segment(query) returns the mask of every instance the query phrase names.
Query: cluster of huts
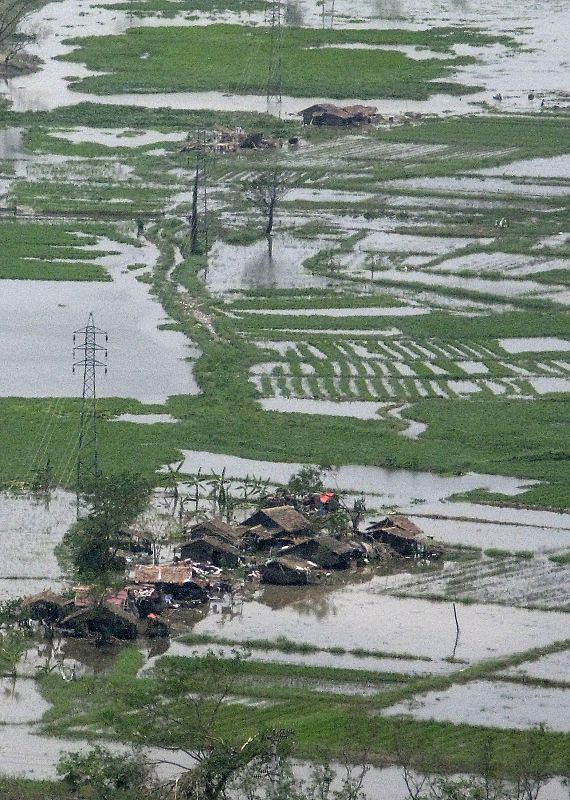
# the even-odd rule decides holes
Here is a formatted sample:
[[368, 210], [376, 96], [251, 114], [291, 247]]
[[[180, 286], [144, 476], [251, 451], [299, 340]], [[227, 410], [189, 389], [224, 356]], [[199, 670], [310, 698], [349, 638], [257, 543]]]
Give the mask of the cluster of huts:
[[331, 103], [316, 103], [299, 112], [305, 126], [313, 125], [317, 126], [350, 127], [372, 125], [386, 125], [401, 124], [405, 122], [412, 122], [419, 119], [420, 115], [412, 112], [401, 115], [383, 115], [379, 113], [377, 107], [362, 105], [339, 106]]
[[[203, 604], [215, 597], [231, 596], [246, 579], [281, 585], [301, 585], [317, 582], [330, 571], [348, 569], [352, 564], [393, 558], [434, 559], [441, 557], [442, 548], [403, 515], [390, 515], [351, 535], [335, 536], [323, 531], [322, 518], [338, 507], [338, 498], [331, 491], [303, 498], [301, 505], [307, 514], [290, 504], [270, 505], [257, 510], [238, 525], [232, 525], [217, 517], [195, 523], [187, 528], [184, 539], [175, 549], [173, 562], [165, 564], [135, 564], [130, 573], [128, 583], [121, 591], [94, 598], [88, 586], [78, 586], [72, 599], [47, 591], [23, 601], [31, 617], [70, 636], [91, 637], [104, 640], [112, 638], [131, 639], [139, 635], [160, 636], [168, 634], [168, 626], [160, 615], [169, 609]], [[238, 582], [233, 571], [239, 567], [242, 571]], [[284, 502], [282, 497], [273, 498], [273, 503]]]
[[294, 146], [300, 142], [297, 136], [289, 139], [266, 137], [262, 132], [254, 132], [246, 133], [242, 128], [238, 127], [234, 129], [218, 128], [203, 132], [201, 137], [193, 139], [189, 138], [181, 148], [181, 152], [189, 153], [196, 152], [205, 152], [209, 154], [222, 154], [235, 153], [241, 149], [250, 150], [269, 150], [280, 149], [287, 144]]

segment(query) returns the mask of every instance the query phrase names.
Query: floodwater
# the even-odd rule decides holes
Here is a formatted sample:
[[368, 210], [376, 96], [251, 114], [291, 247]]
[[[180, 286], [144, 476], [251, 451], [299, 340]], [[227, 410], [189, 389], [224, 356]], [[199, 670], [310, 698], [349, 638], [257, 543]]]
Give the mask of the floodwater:
[[336, 402], [334, 401], [271, 397], [273, 398], [263, 398], [258, 401], [264, 410], [288, 413], [296, 413], [313, 414], [330, 416], [351, 417], [359, 419], [378, 419], [378, 415], [387, 404], [383, 403], [360, 401], [352, 401]]
[[464, 176], [458, 177], [432, 178], [420, 178], [400, 179], [386, 182], [386, 186], [395, 188], [442, 192], [449, 192], [457, 196], [465, 194], [476, 194], [503, 193], [519, 195], [526, 197], [567, 197], [570, 193], [570, 185], [544, 184], [521, 182], [495, 177]]
[[570, 548], [570, 530], [552, 527], [548, 528], [533, 526], [532, 524], [518, 525], [502, 524], [496, 521], [471, 521], [451, 518], [443, 519], [426, 517], [422, 515], [414, 516], [413, 510], [409, 517], [427, 534], [442, 542], [450, 544], [461, 544], [482, 549], [499, 548], [512, 551], [523, 550], [531, 551], [535, 553], [555, 551], [566, 547]]
[[241, 309], [239, 314], [252, 314], [278, 316], [310, 317], [319, 316], [335, 318], [366, 317], [416, 316], [429, 313], [429, 309], [413, 305], [407, 306], [380, 306], [335, 308], [291, 309], [273, 309], [269, 308], [259, 309]]
[[108, 373], [99, 370], [97, 377], [98, 397], [129, 397], [150, 403], [164, 403], [169, 395], [198, 393], [199, 389], [193, 377], [188, 342], [184, 334], [170, 330], [159, 330], [159, 326], [169, 321], [160, 305], [151, 295], [148, 285], [137, 280], [133, 272], [125, 269], [128, 264], [155, 264], [159, 251], [153, 243], [145, 242], [141, 248], [100, 238], [97, 246], [102, 249], [119, 251], [119, 255], [104, 257], [98, 260], [111, 274], [113, 282], [39, 281], [3, 280], [1, 285], [0, 312], [4, 334], [0, 343], [0, 360], [4, 366], [0, 379], [0, 396], [43, 397], [77, 397], [82, 392], [82, 370], [72, 374], [72, 334], [86, 324], [90, 312], [94, 313], [95, 325], [108, 332]]
[[315, 275], [304, 269], [303, 262], [308, 258], [317, 254], [326, 244], [319, 238], [300, 241], [289, 236], [277, 234], [273, 236], [272, 255], [269, 255], [268, 244], [265, 238], [249, 246], [231, 245], [218, 241], [214, 243], [209, 255], [206, 282], [208, 289], [215, 294], [219, 294], [232, 291], [262, 288], [297, 288], [328, 287], [335, 283], [329, 279]]
[[553, 731], [570, 732], [570, 693], [562, 689], [553, 689], [502, 682], [476, 681], [465, 685], [454, 685], [444, 692], [433, 692], [398, 704], [383, 712], [385, 716], [410, 715], [416, 719], [444, 720], [458, 724], [463, 723], [472, 725], [513, 729], [529, 729], [541, 724]]
[[535, 337], [527, 338], [521, 337], [519, 338], [504, 338], [498, 340], [501, 347], [509, 353], [562, 352], [570, 351], [570, 341], [554, 337]]
[[[454, 493], [466, 491], [476, 488], [487, 488], [493, 491], [513, 495], [524, 491], [523, 484], [527, 486], [534, 482], [510, 477], [472, 474], [457, 476], [440, 476], [435, 474], [402, 470], [389, 470], [379, 467], [356, 465], [346, 465], [325, 472], [324, 481], [328, 487], [341, 491], [359, 492], [375, 496], [369, 507], [374, 507], [381, 498], [383, 503], [398, 506], [405, 506], [423, 501], [438, 502]], [[263, 461], [201, 451], [183, 450], [184, 460], [181, 473], [194, 474], [200, 469], [220, 473], [225, 469], [229, 477], [242, 478], [253, 475], [277, 483], [287, 483], [292, 474], [298, 471], [302, 465], [297, 463]]]
[[168, 414], [133, 414], [125, 413], [114, 418], [110, 421], [117, 422], [129, 422], [137, 424], [174, 424], [180, 421]]
[[[419, 676], [438, 674], [447, 674], [457, 669], [457, 665], [449, 662], [401, 658], [383, 658], [371, 656], [357, 656], [349, 653], [335, 654], [324, 651], [313, 653], [289, 653], [278, 650], [248, 650], [238, 646], [226, 647], [213, 644], [201, 645], [191, 645], [174, 641], [166, 654], [180, 656], [205, 655], [212, 650], [221, 657], [233, 658], [236, 651], [245, 655], [251, 653], [255, 661], [325, 668], [343, 668], [357, 670], [398, 673]], [[153, 665], [152, 659], [148, 667]]]
[[[0, 572], [0, 600], [34, 594], [47, 588], [54, 588], [60, 577], [60, 569], [54, 554], [54, 548], [61, 540], [65, 532], [76, 519], [75, 496], [62, 490], [55, 490], [46, 498], [0, 493], [0, 540], [3, 556]], [[44, 466], [38, 459], [38, 451], [30, 452], [30, 468]]]
[[27, 723], [38, 719], [49, 708], [49, 704], [44, 700], [32, 679], [13, 678], [0, 678], [0, 725]]
[[114, 148], [120, 147], [133, 148], [163, 142], [177, 142], [181, 144], [186, 140], [181, 132], [168, 133], [150, 130], [143, 133], [132, 131], [126, 128], [104, 129], [80, 127], [67, 130], [59, 130], [51, 135], [57, 138], [64, 139], [73, 143], [83, 143], [98, 144]]
[[[397, 3], [397, 19], [393, 19], [394, 4], [370, 3], [351, 8], [343, 19], [343, 10], [337, 10], [337, 25], [352, 27], [408, 28], [414, 30], [446, 25], [475, 26], [501, 34], [515, 31], [515, 39], [525, 46], [516, 51], [500, 45], [476, 48], [456, 46], [456, 54], [477, 55], [478, 63], [458, 68], [454, 79], [485, 89], [466, 98], [444, 94], [432, 96], [429, 101], [406, 101], [383, 98], [369, 101], [386, 113], [416, 112], [425, 113], [470, 113], [479, 109], [482, 101], [493, 102], [490, 96], [500, 89], [504, 98], [497, 106], [504, 110], [540, 110], [540, 98], [545, 94], [550, 105], [559, 93], [567, 88], [564, 81], [564, 61], [570, 46], [570, 13], [564, 0], [550, 0], [548, 14], [532, 0], [502, 4], [495, 0], [486, 4], [484, 9], [464, 3], [437, 3], [425, 0], [419, 6], [404, 0]], [[200, 108], [261, 111], [268, 110], [265, 96], [226, 96], [219, 92], [203, 93], [169, 93], [98, 96], [68, 90], [68, 77], [84, 77], [90, 73], [80, 65], [56, 61], [56, 57], [70, 51], [72, 47], [61, 42], [72, 36], [119, 34], [134, 25], [208, 24], [213, 21], [244, 21], [244, 17], [233, 15], [193, 15], [192, 19], [178, 17], [174, 20], [152, 16], [130, 19], [127, 13], [108, 10], [93, 2], [79, 6], [69, 0], [59, 3], [51, 3], [32, 15], [27, 28], [41, 30], [40, 41], [34, 49], [46, 62], [41, 72], [12, 79], [8, 84], [8, 93], [16, 110], [44, 110], [85, 101], [131, 105], [193, 109]], [[270, 111], [290, 115], [315, 102], [335, 102], [329, 98], [284, 98], [281, 106], [270, 107]], [[322, 23], [321, 12], [310, 3], [300, 6], [304, 24], [320, 27]], [[537, 93], [537, 101], [526, 97], [531, 89]], [[362, 98], [346, 99], [345, 103], [359, 103]], [[337, 3], [348, 11], [352, 3]], [[415, 58], [423, 51], [419, 50], [409, 54]]]
[[522, 675], [541, 680], [543, 679], [570, 683], [570, 648], [562, 652], [555, 653], [545, 656], [535, 661], [526, 662], [516, 667], [510, 668], [506, 674], [519, 676]]
[[[432, 602], [428, 600], [393, 597], [384, 593], [390, 585], [390, 576], [377, 576], [366, 582], [331, 590], [331, 586], [289, 587], [266, 586], [257, 599], [243, 604], [243, 613], [234, 617], [208, 614], [194, 626], [194, 633], [224, 636], [238, 641], [246, 639], [273, 639], [278, 635], [296, 642], [306, 642], [321, 647], [339, 646], [348, 649], [361, 648], [389, 653], [426, 657], [439, 661], [453, 654], [456, 632], [452, 604], [448, 602]], [[457, 608], [461, 633], [455, 657], [471, 662], [546, 645], [566, 637], [570, 631], [568, 615], [560, 612], [545, 612], [474, 603]]]
[[570, 175], [570, 154], [567, 154], [558, 156], [517, 161], [498, 167], [477, 170], [479, 175], [544, 178], [551, 178], [558, 179]]

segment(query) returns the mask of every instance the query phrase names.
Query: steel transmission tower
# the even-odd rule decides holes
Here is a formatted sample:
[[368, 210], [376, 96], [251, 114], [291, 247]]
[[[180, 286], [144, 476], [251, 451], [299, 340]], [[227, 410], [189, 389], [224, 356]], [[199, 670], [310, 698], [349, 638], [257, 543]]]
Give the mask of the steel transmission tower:
[[83, 367], [83, 381], [82, 402], [80, 416], [79, 447], [77, 462], [77, 485], [76, 489], [79, 509], [79, 494], [99, 476], [98, 461], [97, 434], [96, 397], [96, 377], [97, 369], [102, 368], [107, 372], [107, 348], [98, 342], [104, 337], [105, 344], [108, 340], [108, 334], [95, 326], [92, 312], [90, 312], [86, 327], [73, 332], [73, 373], [76, 367]]
[[269, 60], [268, 65], [267, 94], [267, 101], [268, 111], [272, 104], [277, 104], [279, 117], [281, 118], [282, 104], [282, 78], [283, 74], [282, 63], [282, 41], [283, 37], [282, 0], [267, 0], [266, 7], [266, 18], [270, 28]]

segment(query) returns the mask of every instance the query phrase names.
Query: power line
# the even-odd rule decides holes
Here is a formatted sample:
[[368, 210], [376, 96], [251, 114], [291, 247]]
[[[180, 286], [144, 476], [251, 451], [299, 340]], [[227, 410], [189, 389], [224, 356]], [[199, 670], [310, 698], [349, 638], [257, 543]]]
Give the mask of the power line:
[[[104, 336], [105, 342], [109, 341], [107, 333], [95, 326], [92, 311], [86, 326], [74, 332], [73, 337], [73, 373], [76, 367], [83, 367], [83, 386], [80, 416], [79, 445], [77, 460], [77, 510], [79, 516], [79, 497], [82, 491], [99, 476], [97, 437], [96, 393], [96, 374], [98, 368], [103, 368], [107, 373], [107, 350], [105, 346], [99, 344], [99, 339]], [[75, 343], [79, 338], [79, 344]]]

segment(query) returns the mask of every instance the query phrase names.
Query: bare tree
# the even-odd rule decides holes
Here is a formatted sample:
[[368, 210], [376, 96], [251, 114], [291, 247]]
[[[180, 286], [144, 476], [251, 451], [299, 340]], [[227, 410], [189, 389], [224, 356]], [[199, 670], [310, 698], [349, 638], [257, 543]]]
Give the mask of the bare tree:
[[286, 195], [289, 190], [286, 173], [282, 172], [277, 169], [271, 171], [259, 174], [254, 180], [245, 187], [245, 195], [249, 201], [257, 207], [266, 221], [265, 231], [265, 235], [269, 237], [272, 233], [276, 208], [281, 199]]
[[27, 37], [21, 35], [18, 31], [19, 26], [31, 13], [36, 5], [32, 0], [0, 0], [0, 51], [6, 64], [16, 53], [20, 51], [27, 40]]

